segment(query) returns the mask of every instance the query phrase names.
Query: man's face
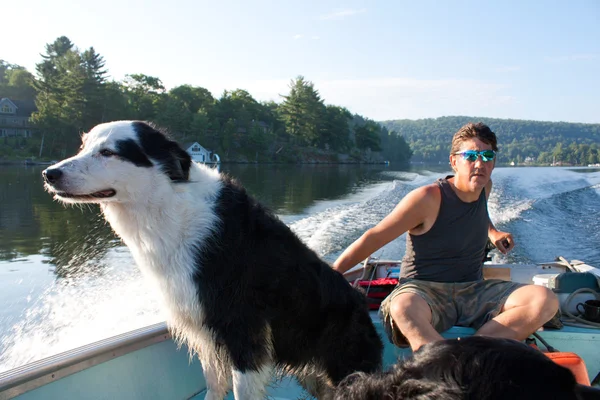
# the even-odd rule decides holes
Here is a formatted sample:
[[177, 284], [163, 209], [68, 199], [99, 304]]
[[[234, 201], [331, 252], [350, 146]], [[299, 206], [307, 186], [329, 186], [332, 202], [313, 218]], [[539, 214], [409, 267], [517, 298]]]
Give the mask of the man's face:
[[[485, 161], [486, 156], [481, 154], [468, 154], [469, 151], [481, 152], [487, 150], [492, 150], [492, 146], [483, 142], [477, 138], [473, 138], [463, 142], [458, 152], [450, 156], [450, 161], [453, 168], [459, 181], [467, 183], [470, 190], [481, 189], [488, 183], [495, 165], [495, 156], [490, 160]], [[476, 156], [476, 159], [472, 159]]]

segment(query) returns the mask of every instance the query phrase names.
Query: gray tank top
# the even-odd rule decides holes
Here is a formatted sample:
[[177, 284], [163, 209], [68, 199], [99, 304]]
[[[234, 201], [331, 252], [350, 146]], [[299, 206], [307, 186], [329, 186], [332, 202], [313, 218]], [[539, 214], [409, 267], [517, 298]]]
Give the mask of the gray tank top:
[[402, 261], [401, 277], [437, 282], [464, 282], [475, 281], [483, 279], [482, 272], [483, 259], [488, 236], [489, 217], [484, 189], [478, 200], [470, 203], [466, 203], [459, 199], [448, 181], [451, 175], [437, 181], [441, 194], [441, 201], [439, 213], [435, 222], [429, 231], [421, 235], [415, 235], [407, 234], [406, 253]]

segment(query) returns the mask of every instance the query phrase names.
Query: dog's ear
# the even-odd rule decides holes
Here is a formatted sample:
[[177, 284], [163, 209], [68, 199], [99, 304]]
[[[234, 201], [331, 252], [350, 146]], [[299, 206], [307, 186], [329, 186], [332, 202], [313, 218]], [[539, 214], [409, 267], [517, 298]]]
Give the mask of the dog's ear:
[[166, 138], [166, 136], [161, 135], [162, 143], [158, 146], [155, 145], [148, 148], [148, 155], [158, 163], [162, 171], [174, 182], [184, 182], [189, 180], [189, 172], [191, 164], [191, 156], [184, 150], [177, 143]]
[[189, 180], [189, 172], [191, 164], [191, 156], [177, 144], [175, 142], [171, 142], [174, 144], [171, 151], [172, 161], [166, 165], [163, 166], [163, 170], [169, 177], [173, 181], [180, 182]]
[[163, 172], [174, 182], [181, 182], [188, 181], [191, 162], [191, 156], [174, 141], [170, 140], [165, 133], [157, 129], [148, 123], [140, 121], [135, 121], [133, 125], [144, 153], [158, 164]]

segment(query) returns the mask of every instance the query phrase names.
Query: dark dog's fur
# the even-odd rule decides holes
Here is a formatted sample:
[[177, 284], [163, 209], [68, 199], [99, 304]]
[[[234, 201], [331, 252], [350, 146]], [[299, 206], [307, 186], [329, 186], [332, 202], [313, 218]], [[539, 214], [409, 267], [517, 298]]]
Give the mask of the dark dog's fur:
[[142, 271], [157, 283], [162, 292], [169, 315], [168, 322], [175, 335], [199, 354], [209, 389], [206, 399], [222, 399], [231, 387], [237, 398], [263, 398], [267, 384], [276, 368], [291, 373], [312, 393], [321, 397], [330, 397], [336, 384], [353, 371], [373, 372], [381, 368], [383, 346], [368, 313], [365, 297], [306, 246], [277, 216], [262, 206], [234, 181], [212, 169], [192, 162], [189, 155], [161, 132], [144, 122], [120, 121], [97, 126], [84, 136], [80, 153], [45, 170], [46, 188], [65, 203], [98, 203], [115, 232], [125, 241]]
[[339, 386], [335, 398], [339, 400], [420, 399], [458, 400], [463, 399], [475, 400], [566, 399], [599, 399], [598, 391], [577, 384], [571, 371], [558, 365], [537, 350], [518, 341], [474, 336], [461, 339], [444, 340], [426, 345], [414, 353], [413, 357], [401, 362], [392, 369], [384, 373], [370, 375], [358, 373], [349, 376]]

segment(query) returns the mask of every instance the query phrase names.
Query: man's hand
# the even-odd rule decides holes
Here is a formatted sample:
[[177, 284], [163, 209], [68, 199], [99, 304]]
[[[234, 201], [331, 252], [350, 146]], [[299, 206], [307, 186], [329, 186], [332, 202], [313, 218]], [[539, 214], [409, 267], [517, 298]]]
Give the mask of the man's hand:
[[502, 254], [506, 254], [514, 248], [514, 240], [512, 234], [495, 230], [489, 232], [489, 238], [490, 240]]

